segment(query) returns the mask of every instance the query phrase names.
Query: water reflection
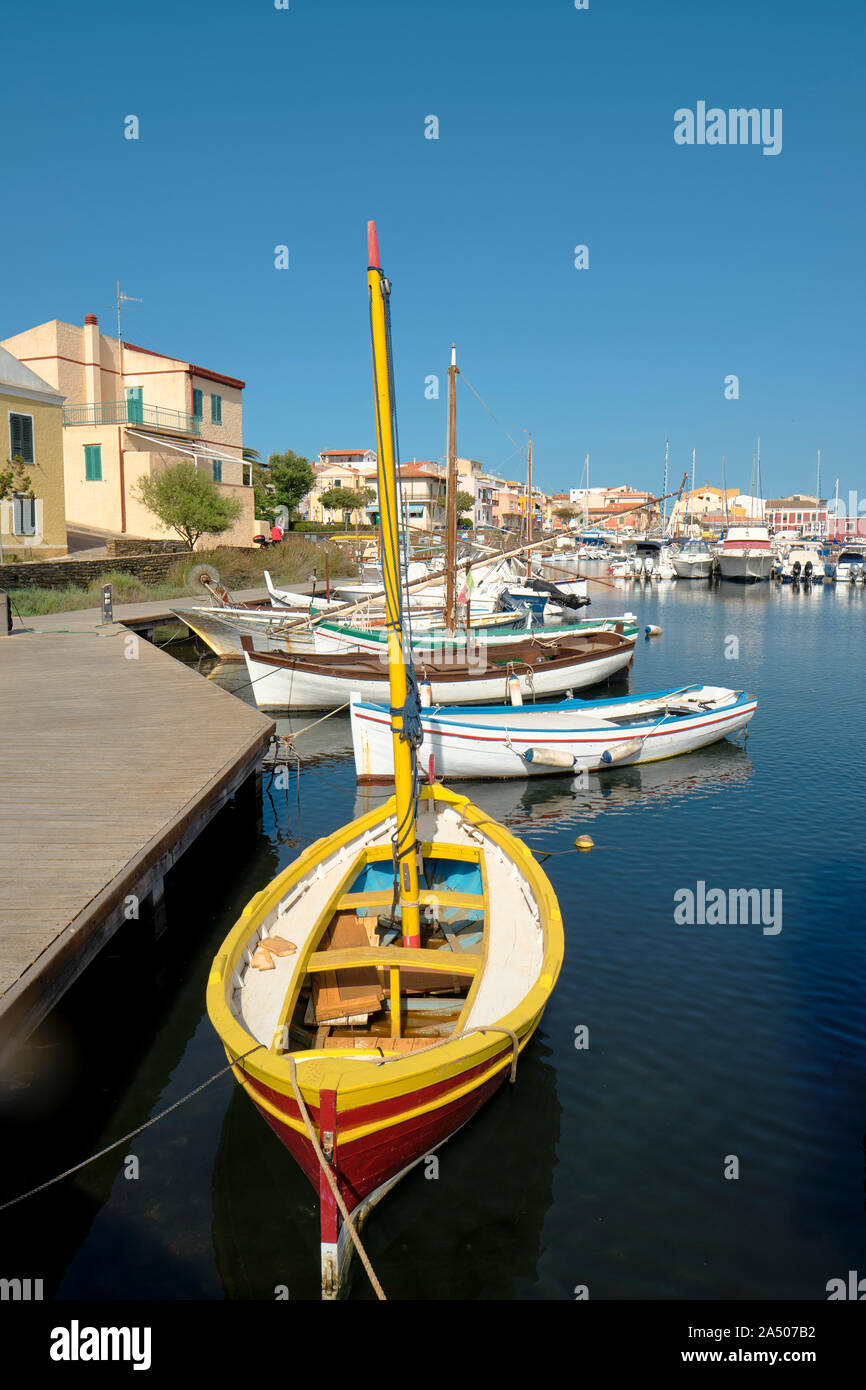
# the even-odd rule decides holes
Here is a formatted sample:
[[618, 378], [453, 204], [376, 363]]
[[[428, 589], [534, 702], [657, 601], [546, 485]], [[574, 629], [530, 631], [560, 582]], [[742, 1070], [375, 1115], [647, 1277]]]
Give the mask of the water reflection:
[[[667, 760], [591, 774], [585, 779], [566, 777], [535, 778], [524, 781], [463, 781], [453, 787], [497, 820], [516, 831], [555, 830], [636, 804], [711, 795], [729, 785], [748, 782], [754, 768], [748, 755], [740, 745], [727, 741]], [[388, 787], [367, 784], [357, 787], [353, 812], [358, 817], [382, 803], [391, 793]]]

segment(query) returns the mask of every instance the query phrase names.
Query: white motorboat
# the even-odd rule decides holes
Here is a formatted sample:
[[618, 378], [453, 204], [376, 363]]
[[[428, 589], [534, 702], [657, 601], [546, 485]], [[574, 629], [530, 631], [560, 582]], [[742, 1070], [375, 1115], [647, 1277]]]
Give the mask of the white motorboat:
[[[424, 737], [419, 754], [421, 766], [448, 780], [556, 775], [650, 762], [687, 753], [740, 731], [750, 722], [758, 703], [743, 692], [715, 686], [692, 686], [617, 699], [586, 701], [573, 699], [541, 706], [421, 709]], [[350, 710], [356, 773], [360, 781], [389, 781], [393, 776], [393, 747], [388, 706], [352, 699]]]
[[755, 582], [769, 579], [774, 563], [774, 558], [767, 527], [762, 525], [729, 526], [719, 552], [719, 571], [722, 579], [749, 582]]
[[840, 553], [835, 565], [835, 578], [837, 582], [847, 583], [866, 582], [866, 551], [858, 547], [846, 547]]
[[825, 577], [825, 561], [823, 556], [814, 546], [796, 542], [788, 546], [776, 561], [773, 572], [775, 577], [783, 583], [823, 584]]
[[693, 538], [686, 541], [676, 554], [672, 554], [672, 564], [678, 578], [683, 579], [709, 579], [712, 575], [716, 559], [704, 540]]

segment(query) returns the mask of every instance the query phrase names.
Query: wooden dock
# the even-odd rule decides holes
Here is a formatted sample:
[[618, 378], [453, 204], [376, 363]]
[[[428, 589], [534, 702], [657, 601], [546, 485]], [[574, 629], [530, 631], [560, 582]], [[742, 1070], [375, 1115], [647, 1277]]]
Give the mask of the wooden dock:
[[38, 630], [0, 638], [0, 924], [0, 1058], [31, 1032], [124, 921], [161, 898], [163, 874], [258, 766], [275, 726], [270, 720], [118, 623], [102, 627], [99, 614], [62, 613], [24, 621]]

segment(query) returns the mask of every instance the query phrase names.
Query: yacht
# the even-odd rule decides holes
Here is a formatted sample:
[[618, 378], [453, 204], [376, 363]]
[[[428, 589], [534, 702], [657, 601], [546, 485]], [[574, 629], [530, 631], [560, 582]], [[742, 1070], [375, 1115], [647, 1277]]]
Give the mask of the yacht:
[[719, 568], [722, 579], [749, 582], [754, 582], [769, 579], [774, 563], [774, 557], [767, 527], [763, 525], [729, 526], [719, 553]]

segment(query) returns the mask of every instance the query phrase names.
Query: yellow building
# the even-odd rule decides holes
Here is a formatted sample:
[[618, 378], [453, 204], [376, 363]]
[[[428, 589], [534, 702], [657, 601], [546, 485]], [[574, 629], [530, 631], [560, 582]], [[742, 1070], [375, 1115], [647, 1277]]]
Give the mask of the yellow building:
[[100, 333], [96, 315], [86, 315], [83, 327], [54, 320], [4, 340], [2, 345], [23, 364], [37, 370], [63, 397], [63, 458], [67, 522], [142, 538], [165, 538], [169, 533], [134, 495], [139, 481], [181, 461], [191, 461], [218, 484], [222, 493], [240, 499], [243, 511], [236, 525], [218, 539], [224, 544], [250, 546], [255, 529], [251, 467], [242, 458], [242, 381]]
[[[323, 507], [321, 500], [322, 496], [333, 489], [340, 488], [356, 491], [368, 485], [365, 481], [365, 473], [369, 466], [369, 451], [357, 451], [359, 463], [333, 462], [330, 457], [337, 451], [327, 451], [320, 455], [318, 463], [314, 465], [316, 480], [302, 507], [309, 521], [319, 523], [366, 524], [369, 519], [365, 503], [347, 514], [345, 509], [331, 509]], [[345, 450], [343, 456], [355, 459], [355, 453]], [[375, 452], [371, 460], [375, 464]]]
[[734, 501], [739, 495], [738, 487], [724, 490], [705, 483], [691, 491], [684, 491], [675, 503], [671, 513], [672, 529], [675, 533], [687, 524], [702, 524], [712, 518], [714, 523], [727, 512], [730, 517], [733, 513]]
[[22, 459], [22, 473], [30, 479], [30, 492], [21, 492], [0, 501], [0, 544], [7, 559], [10, 554], [30, 558], [50, 558], [67, 552], [62, 433], [63, 395], [9, 352], [0, 347], [0, 427], [3, 431], [3, 451], [0, 455], [0, 469], [6, 469], [11, 460]]

